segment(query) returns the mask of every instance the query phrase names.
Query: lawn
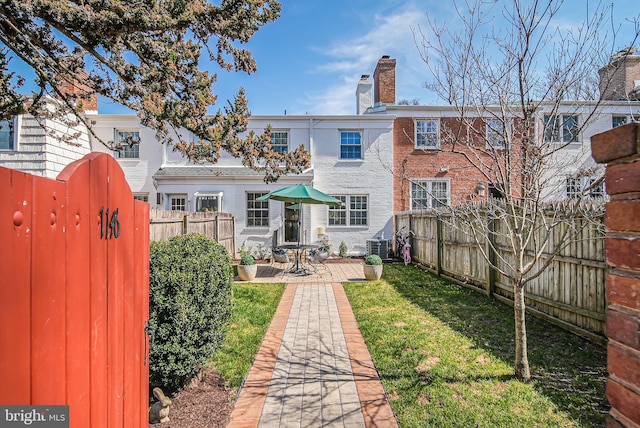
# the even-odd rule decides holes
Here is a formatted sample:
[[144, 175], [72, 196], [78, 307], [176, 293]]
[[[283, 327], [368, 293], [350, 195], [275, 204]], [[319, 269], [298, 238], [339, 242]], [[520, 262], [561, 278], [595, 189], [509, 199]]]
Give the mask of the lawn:
[[513, 309], [483, 295], [451, 283], [411, 266], [386, 265], [382, 282], [345, 283], [345, 288], [364, 337], [402, 427], [448, 426], [571, 427], [605, 426], [604, 417], [608, 409], [605, 393], [606, 365], [606, 350], [598, 346], [538, 319], [530, 317], [527, 321], [530, 365], [533, 379], [528, 385], [513, 379], [514, 342]]
[[235, 391], [239, 388], [251, 365], [258, 351], [263, 338], [274, 315], [284, 290], [284, 284], [263, 284], [246, 282], [233, 284], [233, 299], [234, 305], [232, 318], [226, 328], [225, 341], [221, 349], [216, 354], [210, 363], [211, 368], [215, 369], [228, 383], [229, 387]]

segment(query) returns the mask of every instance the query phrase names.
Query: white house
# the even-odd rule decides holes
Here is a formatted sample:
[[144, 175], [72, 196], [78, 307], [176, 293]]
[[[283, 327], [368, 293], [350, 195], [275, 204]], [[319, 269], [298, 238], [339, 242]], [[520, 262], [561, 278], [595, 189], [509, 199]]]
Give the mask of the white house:
[[[393, 196], [392, 174], [381, 167], [384, 163], [391, 164], [393, 136], [393, 115], [312, 116], [251, 116], [248, 129], [260, 133], [270, 124], [272, 128], [272, 138], [277, 150], [289, 150], [302, 145], [311, 154], [311, 167], [299, 175], [291, 174], [280, 178], [277, 183], [265, 184], [262, 174], [245, 167], [236, 159], [224, 152], [218, 163], [197, 165], [189, 162], [178, 153], [156, 141], [153, 130], [142, 127], [134, 115], [95, 115], [89, 117], [94, 123], [94, 131], [101, 139], [117, 141], [131, 135], [141, 143], [115, 154], [136, 197], [147, 201], [155, 208], [191, 211], [215, 210], [234, 214], [236, 221], [236, 242], [249, 248], [270, 247], [275, 233], [278, 244], [290, 242], [314, 243], [322, 239], [328, 239], [332, 252], [337, 253], [340, 243], [345, 242], [349, 255], [362, 255], [366, 253], [366, 240], [392, 234]], [[323, 205], [302, 205], [302, 211], [287, 208], [287, 204], [276, 201], [256, 201], [261, 195], [295, 183], [306, 183], [323, 192], [344, 200], [343, 206], [334, 208]], [[94, 143], [94, 150], [109, 152], [107, 148], [99, 143]], [[298, 222], [300, 214], [302, 218], [302, 233], [298, 237]]]

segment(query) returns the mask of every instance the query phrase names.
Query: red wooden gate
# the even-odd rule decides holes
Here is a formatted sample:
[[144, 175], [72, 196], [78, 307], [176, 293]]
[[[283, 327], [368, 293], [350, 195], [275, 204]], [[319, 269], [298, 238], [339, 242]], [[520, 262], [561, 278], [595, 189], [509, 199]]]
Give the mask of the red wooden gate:
[[120, 166], [110, 155], [92, 153], [66, 167], [55, 181], [0, 167], [0, 405], [69, 405], [70, 427], [146, 427], [148, 403], [148, 341], [144, 330], [149, 310], [149, 205], [143, 202], [135, 201]]

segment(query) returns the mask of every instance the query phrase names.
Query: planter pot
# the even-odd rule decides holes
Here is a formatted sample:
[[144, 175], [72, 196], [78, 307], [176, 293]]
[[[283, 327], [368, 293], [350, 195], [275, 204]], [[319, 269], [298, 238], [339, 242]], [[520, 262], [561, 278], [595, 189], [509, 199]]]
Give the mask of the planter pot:
[[247, 281], [251, 281], [251, 280], [255, 279], [257, 272], [257, 264], [253, 264], [255, 265], [238, 265], [238, 275], [240, 279], [240, 280]]
[[366, 279], [372, 281], [376, 281], [380, 279], [382, 274], [383, 269], [383, 265], [368, 265], [364, 264], [363, 267], [364, 275]]
[[329, 258], [329, 253], [325, 251], [322, 251], [318, 253], [316, 257], [318, 261], [322, 263], [323, 262], [327, 259]]

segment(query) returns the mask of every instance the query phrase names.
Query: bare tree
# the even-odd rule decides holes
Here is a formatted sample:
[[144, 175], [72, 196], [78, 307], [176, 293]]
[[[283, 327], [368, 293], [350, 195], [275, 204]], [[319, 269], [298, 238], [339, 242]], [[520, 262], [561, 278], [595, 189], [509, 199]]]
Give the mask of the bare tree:
[[[531, 377], [527, 354], [525, 291], [528, 283], [542, 273], [562, 249], [581, 236], [581, 230], [591, 221], [598, 222], [603, 210], [575, 201], [551, 204], [545, 202], [556, 199], [560, 184], [564, 195], [567, 167], [579, 170], [577, 176], [591, 177], [596, 174], [587, 162], [576, 169], [576, 162], [586, 160], [579, 143], [582, 133], [600, 114], [602, 103], [598, 91], [597, 68], [608, 63], [612, 48], [605, 38], [610, 9], [599, 7], [588, 13], [583, 24], [572, 28], [561, 27], [557, 17], [564, 3], [560, 0], [540, 1], [502, 1], [470, 0], [461, 8], [456, 2], [457, 20], [455, 24], [428, 21], [427, 31], [419, 28], [413, 33], [421, 56], [433, 76], [427, 87], [456, 109], [457, 118], [442, 125], [440, 149], [459, 153], [483, 178], [493, 194], [482, 204], [470, 204], [451, 210], [452, 224], [472, 234], [491, 267], [508, 279], [513, 287], [515, 323], [515, 375], [526, 382]], [[578, 199], [592, 191], [600, 182], [596, 178], [577, 192]], [[579, 213], [587, 220], [575, 223], [567, 218]], [[497, 252], [497, 244], [508, 246], [508, 252]], [[492, 27], [497, 20], [505, 21], [498, 31]], [[484, 237], [494, 235], [486, 246]], [[639, 35], [636, 17], [636, 35], [629, 47]]]
[[[259, 28], [279, 17], [281, 6], [276, 0], [224, 0], [215, 5], [203, 0], [158, 2], [141, 0], [105, 1], [31, 0], [8, 0], [0, 2], [0, 119], [27, 112], [39, 120], [54, 113], [58, 119], [72, 117], [91, 131], [91, 125], [81, 112], [99, 95], [136, 111], [143, 125], [155, 129], [158, 141], [169, 143], [191, 160], [216, 162], [222, 149], [241, 159], [246, 166], [265, 172], [265, 181], [273, 181], [286, 172], [300, 172], [309, 165], [309, 156], [302, 147], [286, 154], [275, 153], [271, 148], [269, 130], [260, 136], [250, 132], [246, 137], [239, 136], [247, 130], [249, 111], [243, 90], [224, 109], [212, 114], [209, 110], [217, 101], [211, 88], [217, 77], [202, 69], [201, 53], [222, 69], [252, 73], [258, 68], [250, 52], [235, 45], [247, 43]], [[26, 79], [10, 67], [17, 66], [20, 60], [35, 73], [35, 91], [27, 97], [19, 92]], [[170, 130], [187, 129], [197, 138], [192, 139], [175, 132], [179, 141], [172, 141]], [[60, 101], [51, 103], [52, 98]]]

